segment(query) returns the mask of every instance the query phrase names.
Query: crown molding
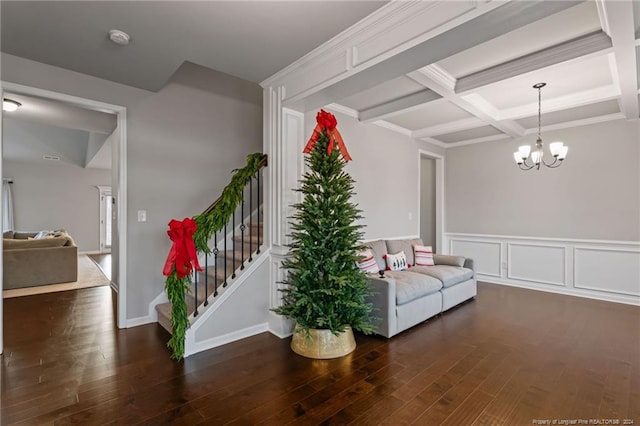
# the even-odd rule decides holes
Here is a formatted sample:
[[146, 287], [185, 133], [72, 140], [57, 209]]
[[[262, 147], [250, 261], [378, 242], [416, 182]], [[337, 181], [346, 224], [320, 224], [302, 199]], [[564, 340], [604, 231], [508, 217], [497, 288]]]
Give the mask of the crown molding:
[[497, 134], [499, 135], [494, 135], [457, 142], [449, 143], [444, 144], [446, 148], [451, 148], [480, 143], [495, 141], [506, 139], [512, 139], [512, 137], [506, 134]]
[[332, 110], [332, 111], [341, 113], [356, 119], [359, 119], [359, 114], [357, 110], [347, 107], [337, 103], [333, 103], [326, 105], [324, 108]]
[[432, 126], [416, 130], [412, 132], [412, 137], [419, 139], [426, 137], [434, 136], [466, 130], [486, 126], [486, 123], [477, 117], [468, 118], [442, 124]]
[[412, 137], [412, 133], [410, 130], [392, 123], [383, 120], [379, 120], [371, 123], [380, 127], [388, 129], [409, 137]]

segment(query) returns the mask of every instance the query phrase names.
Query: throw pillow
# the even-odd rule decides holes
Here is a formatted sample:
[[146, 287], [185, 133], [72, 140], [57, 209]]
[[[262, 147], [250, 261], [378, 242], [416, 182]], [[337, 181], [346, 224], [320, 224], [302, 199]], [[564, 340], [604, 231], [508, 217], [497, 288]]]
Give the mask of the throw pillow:
[[432, 248], [431, 246], [414, 245], [415, 261], [415, 266], [434, 266], [434, 262]]
[[366, 249], [358, 253], [361, 258], [361, 260], [357, 262], [358, 267], [365, 273], [378, 273], [378, 266], [374, 257], [373, 253], [370, 249]]
[[387, 270], [395, 271], [399, 271], [407, 269], [408, 265], [405, 253], [402, 251], [395, 254], [389, 254], [385, 255], [386, 264], [387, 266]]
[[53, 235], [52, 231], [41, 231], [39, 232], [32, 238], [37, 239], [52, 238], [53, 236]]

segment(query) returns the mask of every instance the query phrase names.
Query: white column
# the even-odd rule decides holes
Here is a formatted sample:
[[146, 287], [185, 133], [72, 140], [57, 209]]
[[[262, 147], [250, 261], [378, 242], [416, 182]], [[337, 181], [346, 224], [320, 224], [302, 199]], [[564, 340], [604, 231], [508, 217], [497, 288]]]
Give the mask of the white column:
[[[304, 169], [304, 164], [302, 151], [304, 147], [304, 114], [281, 106], [284, 92], [282, 87], [267, 87], [264, 91], [264, 152], [269, 155], [265, 188], [265, 216], [267, 239], [271, 244], [270, 257], [270, 298], [269, 305], [271, 309], [281, 305], [281, 293], [279, 289], [283, 287], [282, 281], [286, 278], [286, 273], [281, 264], [287, 255], [291, 229], [289, 217], [293, 215], [292, 205], [300, 200], [300, 194], [295, 191]], [[272, 333], [280, 337], [285, 337], [291, 334], [293, 327], [293, 322], [269, 311], [269, 328]]]

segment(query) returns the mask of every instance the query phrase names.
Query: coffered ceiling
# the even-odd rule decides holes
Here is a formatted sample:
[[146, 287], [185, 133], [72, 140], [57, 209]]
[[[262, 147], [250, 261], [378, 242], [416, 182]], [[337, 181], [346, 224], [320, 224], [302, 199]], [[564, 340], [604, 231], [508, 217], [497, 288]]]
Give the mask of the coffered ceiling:
[[332, 107], [353, 116], [366, 123], [374, 123], [443, 147], [449, 147], [508, 138], [522, 138], [537, 131], [537, 90], [531, 87], [538, 82], [546, 82], [547, 86], [542, 89], [542, 131], [618, 119], [634, 120], [639, 118], [640, 42], [640, 2], [624, 0], [574, 2], [568, 8], [399, 77], [359, 93], [335, 101]]

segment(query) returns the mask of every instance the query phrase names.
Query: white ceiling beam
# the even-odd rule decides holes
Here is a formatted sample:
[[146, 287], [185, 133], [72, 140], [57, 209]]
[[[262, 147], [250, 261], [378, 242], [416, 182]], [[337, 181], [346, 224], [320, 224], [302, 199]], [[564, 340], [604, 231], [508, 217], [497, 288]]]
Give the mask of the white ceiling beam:
[[441, 98], [441, 96], [434, 92], [428, 89], [399, 98], [367, 109], [361, 110], [359, 113], [359, 120], [362, 122], [367, 123], [385, 119], [402, 113], [405, 113], [420, 107], [430, 102]]
[[640, 109], [638, 103], [638, 83], [636, 49], [633, 2], [629, 0], [621, 1], [597, 0], [597, 4], [602, 27], [611, 37], [620, 93], [620, 105], [622, 112], [628, 120], [640, 118]]
[[603, 52], [612, 47], [611, 39], [602, 31], [597, 31], [520, 57], [459, 78], [456, 83], [455, 93], [461, 93], [539, 69], [598, 52]]
[[515, 122], [508, 120], [497, 120], [495, 109], [488, 110], [487, 108], [478, 107], [476, 103], [472, 103], [456, 94], [454, 88], [451, 84], [451, 77], [441, 68], [436, 65], [430, 65], [419, 70], [407, 74], [408, 77], [432, 90], [450, 102], [474, 116], [512, 137], [519, 137], [524, 135], [525, 129]]
[[412, 132], [412, 138], [421, 138], [435, 136], [450, 133], [471, 129], [486, 126], [485, 122], [476, 117], [467, 118], [442, 124], [419, 129]]
[[[347, 69], [334, 78], [329, 79], [284, 101], [285, 106], [307, 111], [313, 110], [339, 99], [345, 98], [427, 65], [435, 63], [445, 58], [562, 11], [575, 5], [574, 1], [531, 0], [533, 1], [477, 2], [477, 7], [474, 11], [449, 21], [444, 25], [427, 32], [418, 38], [411, 39], [361, 65]], [[262, 83], [263, 87], [280, 84], [284, 81], [299, 78], [308, 71], [306, 64], [313, 58], [337, 51], [334, 42], [325, 44]], [[352, 43], [356, 47], [355, 41], [363, 35], [355, 34]], [[411, 3], [415, 2], [390, 2], [390, 4]], [[381, 28], [385, 26], [378, 22], [375, 27]], [[331, 46], [332, 52], [323, 52]], [[449, 2], [439, 2], [445, 6]]]

